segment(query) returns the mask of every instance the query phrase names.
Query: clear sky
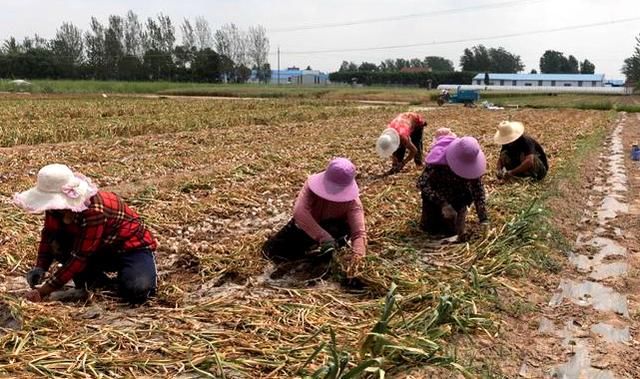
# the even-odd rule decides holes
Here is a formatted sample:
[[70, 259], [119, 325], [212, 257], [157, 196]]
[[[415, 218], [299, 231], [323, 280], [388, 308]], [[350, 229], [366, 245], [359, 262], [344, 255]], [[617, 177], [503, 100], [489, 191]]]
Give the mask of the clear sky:
[[[171, 17], [177, 28], [184, 18], [205, 17], [214, 29], [225, 23], [232, 22], [243, 28], [260, 23], [267, 28], [272, 47], [271, 64], [276, 67], [275, 51], [278, 45], [281, 50], [281, 68], [294, 65], [329, 71], [337, 70], [342, 60], [377, 63], [386, 58], [408, 58], [432, 55], [443, 56], [453, 61], [457, 68], [462, 49], [481, 43], [488, 47], [502, 47], [521, 56], [527, 71], [538, 68], [539, 58], [545, 50], [552, 49], [576, 56], [580, 60], [588, 59], [596, 65], [596, 72], [611, 78], [622, 78], [620, 71], [624, 59], [632, 54], [636, 36], [640, 35], [640, 4], [635, 0], [327, 0], [127, 0], [3, 0], [0, 11], [0, 40], [13, 36], [19, 39], [37, 33], [46, 38], [52, 38], [62, 21], [71, 21], [85, 31], [92, 15], [105, 22], [109, 14], [125, 14], [130, 8], [143, 19], [161, 12]], [[530, 32], [634, 19], [629, 21], [593, 27], [534, 34]], [[421, 46], [355, 51], [360, 49], [421, 44]], [[346, 23], [352, 25], [329, 27], [316, 27], [324, 25]], [[519, 36], [489, 39], [480, 38], [520, 34]], [[338, 49], [347, 51], [313, 53], [319, 51]], [[290, 30], [311, 25], [316, 28]]]

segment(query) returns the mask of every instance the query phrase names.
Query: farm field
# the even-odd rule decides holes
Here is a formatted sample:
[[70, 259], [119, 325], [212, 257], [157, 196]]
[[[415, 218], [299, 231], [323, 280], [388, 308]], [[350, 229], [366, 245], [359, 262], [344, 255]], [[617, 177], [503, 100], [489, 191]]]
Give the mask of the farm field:
[[[414, 105], [434, 105], [439, 91], [413, 87], [389, 87], [377, 86], [355, 87], [340, 84], [312, 87], [286, 85], [226, 84], [167, 82], [145, 82], [66, 80], [34, 80], [32, 86], [21, 88], [25, 92], [38, 96], [42, 94], [54, 94], [92, 96], [101, 93], [118, 96], [125, 95], [154, 94], [162, 96], [216, 97], [229, 98], [302, 99], [334, 101], [396, 102]], [[568, 108], [602, 110], [617, 110], [631, 112], [640, 112], [640, 96], [581, 94], [559, 94], [552, 96], [544, 94], [513, 94], [481, 93], [481, 101], [487, 100], [498, 105], [538, 108]], [[0, 81], [0, 92], [11, 92], [19, 89], [6, 81]]]
[[[329, 378], [339, 369], [356, 377], [364, 368], [385, 370], [389, 378], [412, 372], [439, 377], [516, 377], [520, 354], [512, 344], [501, 342], [510, 326], [526, 324], [535, 330], [536, 294], [543, 293], [563, 266], [561, 246], [566, 243], [566, 222], [580, 216], [580, 201], [565, 189], [585, 186], [579, 174], [581, 163], [600, 146], [614, 119], [612, 112], [568, 109], [512, 109], [497, 111], [456, 107], [428, 108], [405, 105], [366, 105], [329, 99], [227, 100], [45, 95], [0, 95], [0, 271], [4, 304], [22, 327], [0, 334], [0, 377], [169, 377], [284, 378], [316, 374]], [[160, 292], [152, 302], [136, 309], [121, 305], [99, 292], [85, 304], [29, 303], [18, 296], [27, 288], [23, 276], [34, 260], [42, 218], [26, 215], [10, 204], [12, 194], [33, 185], [38, 168], [53, 162], [64, 163], [94, 179], [100, 187], [123, 195], [152, 228], [160, 243], [157, 256], [160, 275]], [[414, 184], [420, 172], [412, 167], [393, 177], [379, 177], [389, 166], [374, 154], [374, 141], [390, 119], [409, 108], [426, 115], [425, 144], [439, 127], [451, 127], [456, 133], [477, 136], [492, 166], [499, 150], [491, 143], [497, 122], [509, 118], [522, 121], [544, 146], [551, 160], [550, 176], [541, 184], [522, 182], [501, 184], [490, 174], [485, 177], [492, 230], [485, 236], [481, 235], [472, 211], [468, 227], [476, 231], [468, 244], [439, 246], [418, 231], [420, 199]], [[368, 231], [368, 258], [354, 281], [269, 279], [273, 267], [260, 254], [261, 243], [290, 218], [294, 199], [308, 174], [321, 171], [333, 156], [347, 156], [357, 165]]]

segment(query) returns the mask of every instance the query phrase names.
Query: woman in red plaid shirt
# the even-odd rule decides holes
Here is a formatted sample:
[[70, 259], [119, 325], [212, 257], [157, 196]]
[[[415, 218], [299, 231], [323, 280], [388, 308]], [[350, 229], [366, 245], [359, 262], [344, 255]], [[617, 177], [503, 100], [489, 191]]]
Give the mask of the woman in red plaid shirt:
[[[104, 285], [110, 281], [105, 272], [117, 272], [118, 293], [126, 300], [132, 303], [142, 303], [155, 292], [157, 277], [154, 253], [157, 243], [136, 212], [130, 208], [114, 193], [98, 191], [88, 178], [73, 172], [66, 165], [52, 164], [39, 170], [36, 187], [13, 196], [15, 203], [30, 213], [45, 213], [45, 220], [35, 267], [27, 273], [27, 280], [33, 289], [25, 295], [30, 301], [40, 301], [73, 279], [76, 288], [89, 289]], [[62, 264], [43, 285], [37, 288], [54, 260]]]

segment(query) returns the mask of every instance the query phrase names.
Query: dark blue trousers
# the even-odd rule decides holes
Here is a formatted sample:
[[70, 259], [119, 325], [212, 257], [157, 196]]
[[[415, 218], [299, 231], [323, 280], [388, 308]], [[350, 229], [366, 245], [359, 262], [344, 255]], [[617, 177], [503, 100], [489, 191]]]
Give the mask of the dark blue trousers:
[[[414, 162], [417, 164], [422, 164], [423, 158], [423, 127], [417, 127], [410, 136], [411, 141], [417, 149], [417, 152], [414, 158]], [[406, 151], [406, 148], [401, 144], [398, 148], [393, 154], [399, 162], [403, 162]]]
[[[305, 259], [305, 252], [317, 244], [313, 239], [302, 230], [295, 225], [295, 221], [292, 218], [282, 229], [272, 236], [263, 244], [262, 251], [265, 257], [277, 263], [301, 259]], [[344, 246], [350, 235], [350, 230], [346, 220], [341, 220], [332, 219], [322, 221], [318, 224], [334, 237], [339, 246]]]
[[157, 287], [157, 273], [154, 254], [150, 249], [146, 248], [118, 254], [99, 254], [89, 257], [85, 270], [73, 277], [76, 288], [96, 288], [108, 286], [113, 284], [104, 273], [117, 272], [116, 287], [119, 294], [124, 300], [133, 304], [139, 304], [144, 302], [151, 296], [155, 294]]

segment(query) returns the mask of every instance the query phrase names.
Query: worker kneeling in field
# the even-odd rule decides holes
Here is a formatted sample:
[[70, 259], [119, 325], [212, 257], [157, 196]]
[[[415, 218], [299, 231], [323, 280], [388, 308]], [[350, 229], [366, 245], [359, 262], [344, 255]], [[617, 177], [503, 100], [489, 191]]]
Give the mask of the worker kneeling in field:
[[465, 222], [468, 206], [474, 203], [479, 220], [485, 228], [488, 224], [488, 218], [485, 203], [485, 191], [481, 178], [486, 170], [486, 159], [476, 139], [472, 137], [463, 137], [448, 141], [441, 139], [447, 145], [440, 149], [433, 149], [427, 158], [425, 169], [418, 180], [417, 185], [421, 192], [422, 202], [421, 228], [428, 233], [440, 237], [446, 237], [458, 235], [459, 240], [465, 240]]
[[355, 180], [356, 172], [355, 166], [346, 158], [335, 158], [329, 164], [325, 171], [310, 176], [303, 186], [296, 199], [292, 219], [263, 245], [262, 251], [265, 256], [277, 263], [305, 258], [305, 254], [318, 247], [318, 252], [321, 256], [330, 254], [337, 248], [345, 245], [350, 239], [352, 247], [351, 262], [358, 262], [366, 255], [366, 234], [363, 207], [359, 197], [359, 189]]
[[[80, 174], [72, 172], [69, 167], [59, 164], [44, 166], [38, 173], [36, 187], [15, 195], [14, 200], [18, 206], [31, 213], [46, 212], [36, 264], [27, 274], [27, 281], [33, 289], [24, 296], [30, 301], [40, 301], [73, 279], [76, 289], [92, 289], [109, 284], [113, 281], [104, 273], [117, 271], [117, 286], [120, 296], [130, 303], [142, 303], [155, 292], [157, 277], [154, 253], [156, 241], [136, 212], [131, 209], [116, 194], [101, 191], [87, 178]], [[42, 286], [35, 288], [42, 280], [54, 260], [62, 265]]]
[[424, 128], [427, 124], [422, 115], [414, 112], [406, 112], [398, 115], [389, 124], [378, 139], [376, 145], [376, 149], [379, 155], [383, 158], [392, 158], [392, 167], [389, 173], [393, 173], [401, 171], [407, 163], [413, 160], [418, 167], [422, 167], [423, 151], [423, 132]]
[[502, 145], [499, 159], [497, 165], [497, 177], [507, 179], [513, 177], [530, 177], [536, 180], [541, 180], [546, 176], [548, 169], [548, 163], [546, 155], [540, 144], [534, 139], [524, 133], [524, 125], [519, 122], [504, 121], [499, 124], [498, 129], [494, 137], [495, 144]]

